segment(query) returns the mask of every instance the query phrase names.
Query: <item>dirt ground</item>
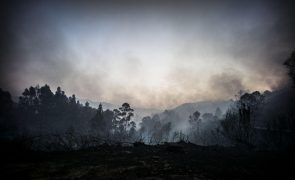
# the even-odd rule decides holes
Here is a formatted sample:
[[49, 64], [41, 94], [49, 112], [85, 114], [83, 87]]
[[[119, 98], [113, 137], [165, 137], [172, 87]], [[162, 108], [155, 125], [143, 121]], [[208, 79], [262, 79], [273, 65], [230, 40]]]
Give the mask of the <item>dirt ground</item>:
[[1, 152], [1, 179], [94, 179], [287, 179], [292, 179], [294, 167], [289, 163], [293, 163], [294, 154], [290, 152], [284, 152], [246, 151], [239, 150], [235, 148], [211, 147], [204, 147], [186, 143], [175, 143], [153, 146], [141, 145], [133, 147], [109, 146], [106, 145], [93, 149], [68, 152], [49, 152], [51, 153], [29, 151], [25, 152], [20, 152], [16, 150], [8, 152]]

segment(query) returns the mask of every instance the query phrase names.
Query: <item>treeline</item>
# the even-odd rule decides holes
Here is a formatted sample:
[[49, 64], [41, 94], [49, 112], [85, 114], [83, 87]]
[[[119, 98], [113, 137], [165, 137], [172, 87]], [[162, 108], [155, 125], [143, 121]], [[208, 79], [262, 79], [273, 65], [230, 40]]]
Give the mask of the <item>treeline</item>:
[[[59, 86], [54, 94], [48, 85], [26, 88], [20, 97], [18, 102], [13, 102], [9, 93], [0, 89], [1, 111], [0, 121], [1, 135], [1, 139], [12, 140], [16, 139], [24, 142], [30, 148], [49, 151], [56, 150], [69, 150], [85, 148], [96, 147], [105, 143], [110, 144], [139, 142], [149, 144], [160, 144], [166, 142], [180, 142], [178, 141], [190, 142], [201, 145], [241, 146], [249, 148], [280, 149], [293, 148], [295, 140], [294, 131], [294, 101], [293, 89], [284, 97], [282, 92], [278, 93], [266, 91], [262, 94], [257, 91], [250, 93], [242, 93], [232, 106], [224, 113], [217, 107], [215, 114], [209, 113], [201, 113], [196, 110], [193, 114], [188, 117], [179, 117], [171, 110], [164, 111], [161, 116], [157, 115], [144, 117], [137, 128], [132, 118], [134, 115], [134, 111], [128, 103], [124, 103], [120, 108], [112, 110], [103, 110], [101, 103], [97, 109], [90, 107], [87, 101], [84, 106], [78, 101], [74, 95], [68, 97]], [[177, 128], [181, 121], [185, 121], [186, 126], [181, 128]], [[284, 111], [278, 108], [281, 107], [279, 101], [286, 106]], [[274, 105], [278, 105], [275, 110], [271, 110]], [[265, 115], [272, 114], [271, 117]]]
[[294, 89], [286, 89], [275, 92], [271, 92], [267, 91], [262, 94], [257, 91], [243, 94], [233, 107], [227, 111], [221, 123], [223, 134], [234, 146], [244, 146], [253, 148], [268, 149], [279, 149], [294, 148], [295, 136], [295, 111], [294, 113], [295, 106], [294, 102], [295, 98], [294, 94]]
[[[285, 88], [273, 92], [267, 91], [261, 93], [257, 91], [250, 93], [240, 93], [232, 106], [224, 113], [217, 107], [215, 114], [208, 112], [202, 114], [197, 110], [188, 117], [180, 117], [172, 110], [166, 110], [160, 115], [156, 115], [144, 117], [138, 126], [133, 120], [134, 111], [128, 103], [124, 103], [118, 109], [110, 110], [103, 110], [101, 103], [97, 109], [90, 107], [88, 101], [83, 105], [78, 101], [74, 95], [68, 97], [59, 86], [54, 94], [48, 85], [26, 88], [19, 98], [18, 102], [13, 102], [10, 93], [0, 89], [0, 133], [1, 141], [10, 141], [17, 140], [24, 143], [30, 148], [49, 151], [56, 150], [69, 150], [95, 147], [104, 144], [128, 143], [137, 142], [151, 144], [158, 144], [166, 142], [175, 142], [179, 141], [190, 142], [201, 145], [212, 145], [235, 146], [250, 148], [267, 149], [294, 149], [295, 135], [295, 95], [294, 88]], [[288, 69], [288, 72], [294, 85], [295, 51], [285, 63]]]
[[[267, 91], [261, 93], [257, 91], [251, 92], [241, 92], [236, 96], [237, 98], [229, 109], [223, 114], [218, 107], [215, 113], [206, 112], [202, 114], [197, 110], [188, 117], [179, 117], [172, 111], [165, 110], [163, 118], [157, 115], [143, 118], [139, 132], [145, 143], [159, 143], [169, 141], [186, 141], [201, 145], [214, 145], [237, 146], [247, 148], [253, 148], [274, 150], [285, 149], [294, 149], [295, 139], [295, 92], [294, 88], [295, 84], [295, 52], [293, 52], [289, 58], [283, 63], [287, 68], [289, 76], [293, 83], [293, 88], [285, 87], [279, 90], [273, 92]], [[184, 127], [183, 125], [182, 121], [186, 122]]]
[[48, 85], [26, 88], [20, 97], [18, 102], [13, 102], [10, 93], [0, 89], [1, 113], [0, 119], [1, 139], [11, 139], [22, 138], [31, 140], [31, 145], [38, 149], [52, 150], [55, 149], [76, 149], [84, 147], [96, 146], [106, 142], [127, 142], [134, 141], [136, 133], [136, 125], [132, 118], [134, 115], [133, 110], [128, 103], [124, 103], [120, 108], [112, 110], [108, 109], [104, 111], [101, 103], [97, 109], [90, 107], [88, 101], [83, 105], [78, 101], [74, 95], [68, 97], [59, 86], [54, 94]]
[[[275, 92], [266, 91], [262, 93], [255, 91], [251, 93], [244, 92], [239, 94], [236, 101], [230, 106], [224, 114], [218, 107], [214, 113], [208, 113], [208, 112], [201, 114], [197, 109], [193, 114], [188, 117], [179, 117], [172, 111], [165, 111], [162, 119], [158, 114], [151, 117], [144, 117], [140, 125], [139, 134], [143, 141], [150, 144], [157, 144], [167, 142], [175, 142], [184, 141], [206, 146], [215, 145], [240, 147], [246, 149], [264, 149], [272, 150], [293, 149], [295, 144], [295, 92], [293, 88], [285, 88]], [[186, 126], [179, 128], [179, 126], [184, 124], [182, 121], [186, 122]]]

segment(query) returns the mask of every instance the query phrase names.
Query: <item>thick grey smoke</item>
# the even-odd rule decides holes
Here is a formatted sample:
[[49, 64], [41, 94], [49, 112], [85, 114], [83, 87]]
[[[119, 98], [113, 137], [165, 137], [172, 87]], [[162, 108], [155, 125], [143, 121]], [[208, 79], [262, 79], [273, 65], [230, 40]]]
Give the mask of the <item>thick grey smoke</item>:
[[233, 96], [233, 94], [235, 94], [241, 90], [244, 90], [245, 88], [242, 81], [242, 75], [237, 72], [224, 72], [221, 74], [213, 75], [210, 80], [209, 83], [215, 94], [219, 94], [229, 98]]
[[204, 100], [224, 99], [232, 97], [240, 90], [248, 89], [252, 91], [257, 90], [275, 89], [285, 85], [288, 80], [282, 63], [294, 48], [294, 13], [291, 2], [252, 1], [243, 2], [231, 1], [168, 1], [143, 1], [139, 2], [131, 1], [80, 1], [58, 1], [31, 1], [26, 3], [12, 2], [4, 2], [1, 6], [1, 47], [0, 86], [16, 95], [20, 94], [26, 86], [49, 83], [53, 88], [60, 86], [69, 93], [75, 93], [80, 97], [120, 104], [127, 101], [136, 106], [165, 108], [185, 102]]

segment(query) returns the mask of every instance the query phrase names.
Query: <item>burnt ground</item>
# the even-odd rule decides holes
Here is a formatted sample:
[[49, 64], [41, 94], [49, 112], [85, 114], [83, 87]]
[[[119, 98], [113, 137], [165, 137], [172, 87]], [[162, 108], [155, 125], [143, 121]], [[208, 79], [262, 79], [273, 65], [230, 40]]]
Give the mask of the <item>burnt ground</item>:
[[282, 152], [250, 151], [243, 151], [235, 148], [213, 147], [204, 147], [191, 144], [180, 143], [178, 144], [169, 144], [153, 146], [141, 145], [134, 147], [106, 146], [101, 146], [95, 149], [66, 152], [42, 152], [22, 151], [12, 150], [8, 152], [1, 152], [1, 179], [100, 179], [294, 179], [293, 163], [294, 156], [293, 152]]

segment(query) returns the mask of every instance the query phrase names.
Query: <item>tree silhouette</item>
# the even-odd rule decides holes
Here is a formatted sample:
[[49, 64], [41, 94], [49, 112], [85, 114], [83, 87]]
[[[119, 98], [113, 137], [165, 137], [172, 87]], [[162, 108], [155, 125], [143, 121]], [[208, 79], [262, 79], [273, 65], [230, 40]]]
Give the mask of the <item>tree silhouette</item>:
[[3, 91], [0, 87], [0, 135], [4, 135], [10, 131], [15, 130], [15, 125], [13, 113], [13, 101], [12, 101], [10, 93], [6, 91]]
[[126, 138], [129, 134], [131, 129], [133, 133], [134, 129], [135, 130], [136, 125], [131, 119], [134, 115], [133, 110], [128, 103], [123, 103], [121, 107], [119, 109], [115, 109], [113, 110], [114, 114], [113, 119], [113, 129], [114, 133], [121, 137], [119, 138]]
[[294, 87], [295, 85], [295, 51], [293, 51], [291, 55], [284, 63], [285, 67], [286, 65], [289, 71], [288, 72], [288, 73], [293, 82]]
[[106, 126], [104, 120], [103, 109], [101, 104], [99, 104], [99, 106], [94, 117], [91, 120], [92, 125], [91, 126], [92, 131], [97, 135], [102, 135], [105, 131]]
[[200, 123], [201, 119], [199, 119], [200, 115], [201, 115], [199, 111], [196, 111], [192, 114], [194, 115], [189, 116], [189, 123], [194, 126], [195, 125], [199, 123]]
[[192, 114], [194, 115], [189, 116], [189, 118], [190, 130], [194, 137], [195, 138], [199, 138], [200, 134], [200, 128], [202, 119], [201, 121], [200, 116], [201, 115], [199, 111], [196, 111]]
[[236, 106], [229, 109], [226, 113], [224, 120], [220, 121], [222, 126], [224, 135], [229, 139], [236, 145], [245, 145], [250, 147], [253, 146], [255, 139], [255, 127], [256, 115], [259, 110], [259, 107], [263, 105], [265, 97], [265, 95], [257, 91], [251, 93], [245, 93], [241, 95], [240, 99], [236, 102]]

